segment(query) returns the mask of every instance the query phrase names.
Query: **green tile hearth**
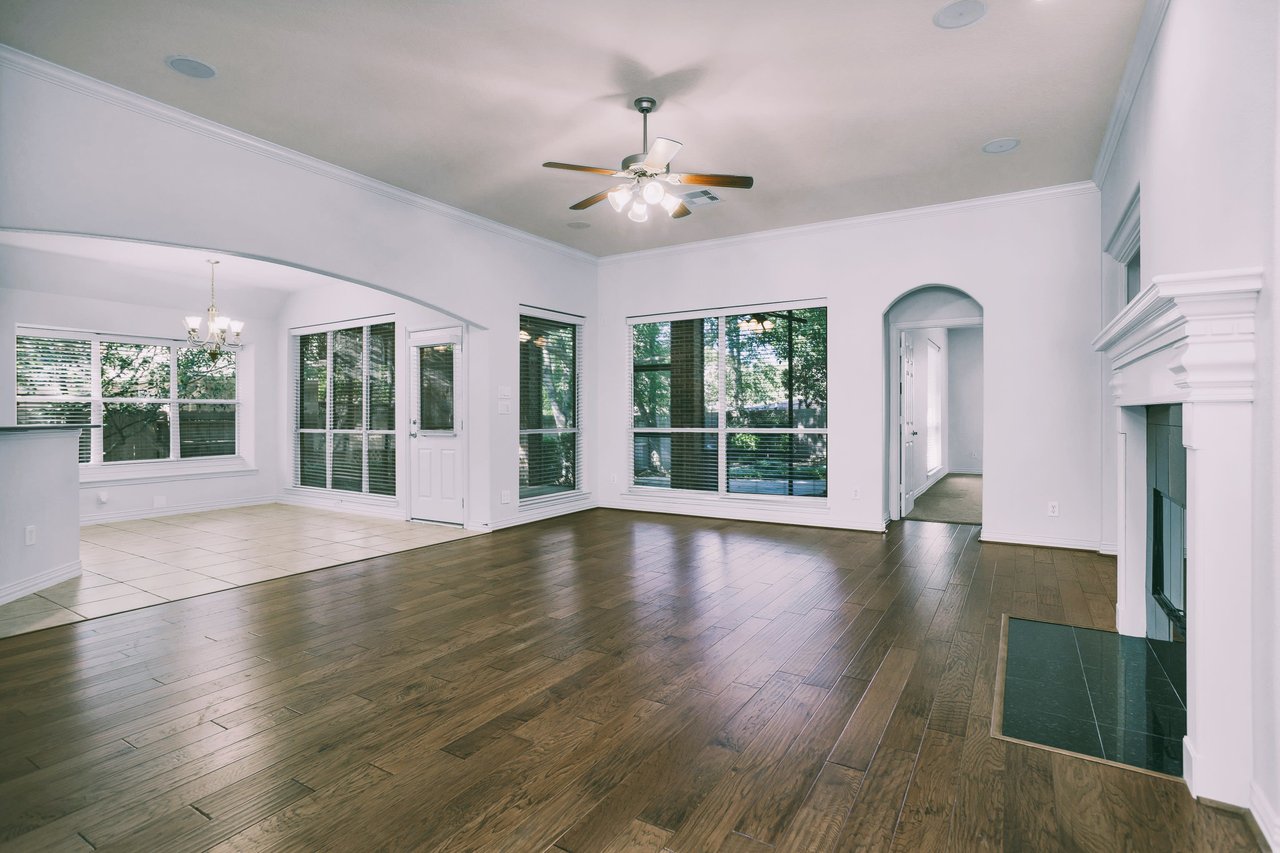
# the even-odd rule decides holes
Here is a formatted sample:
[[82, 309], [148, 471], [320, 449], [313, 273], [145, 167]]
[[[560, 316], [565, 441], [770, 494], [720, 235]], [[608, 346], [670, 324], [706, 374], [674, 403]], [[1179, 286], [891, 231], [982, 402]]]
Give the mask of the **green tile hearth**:
[[1182, 738], [1186, 733], [1185, 681], [1185, 647], [1179, 643], [1123, 636], [1113, 633], [1010, 617], [1007, 632], [1002, 734], [1009, 737], [1175, 776], [1182, 774]]

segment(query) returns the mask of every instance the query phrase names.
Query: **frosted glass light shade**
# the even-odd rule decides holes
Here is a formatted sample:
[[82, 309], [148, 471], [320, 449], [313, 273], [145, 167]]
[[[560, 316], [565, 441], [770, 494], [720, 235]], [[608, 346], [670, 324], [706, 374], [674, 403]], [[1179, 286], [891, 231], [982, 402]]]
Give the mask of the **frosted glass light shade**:
[[186, 328], [190, 331], [198, 331], [201, 323], [202, 318], [197, 315], [192, 315], [184, 317]]
[[608, 196], [608, 201], [615, 211], [621, 212], [625, 207], [631, 198], [631, 187], [627, 185], [619, 185], [609, 192]]
[[656, 181], [650, 180], [642, 187], [642, 197], [645, 203], [650, 204], [657, 204], [661, 202], [665, 194], [662, 184]]
[[647, 221], [648, 215], [647, 211], [648, 205], [641, 201], [636, 201], [632, 206], [628, 213], [628, 217], [635, 222], [643, 222]]

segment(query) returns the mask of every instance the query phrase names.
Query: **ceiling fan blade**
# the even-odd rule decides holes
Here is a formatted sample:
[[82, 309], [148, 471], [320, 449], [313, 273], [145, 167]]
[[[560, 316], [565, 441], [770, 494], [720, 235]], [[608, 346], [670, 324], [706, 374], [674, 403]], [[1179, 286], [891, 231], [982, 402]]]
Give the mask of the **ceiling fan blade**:
[[543, 167], [550, 168], [586, 172], [614, 176], [625, 176], [625, 174], [613, 169], [555, 162], [544, 162]]
[[680, 184], [750, 189], [753, 185], [754, 179], [749, 176], [723, 175], [717, 174], [674, 173], [667, 178], [672, 182]]
[[598, 193], [570, 206], [570, 210], [583, 210], [606, 199], [609, 193], [613, 188]]
[[670, 139], [659, 137], [652, 143], [643, 165], [652, 172], [661, 172], [665, 170], [670, 162], [682, 147], [682, 143]]
[[691, 214], [691, 209], [682, 202], [675, 209], [671, 214], [671, 218], [675, 219], [682, 218]]

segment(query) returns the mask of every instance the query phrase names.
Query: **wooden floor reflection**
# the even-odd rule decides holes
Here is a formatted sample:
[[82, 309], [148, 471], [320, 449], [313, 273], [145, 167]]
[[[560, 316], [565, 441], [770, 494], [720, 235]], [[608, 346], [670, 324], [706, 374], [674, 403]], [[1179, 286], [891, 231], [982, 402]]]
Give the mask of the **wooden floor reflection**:
[[1095, 554], [978, 543], [976, 526], [899, 523], [886, 535], [597, 510], [505, 531], [0, 640], [0, 837], [8, 850], [239, 850], [644, 850], [1230, 850], [1256, 847], [1242, 817], [1193, 802], [1181, 784], [989, 737], [1001, 614], [1112, 629], [1115, 562]]

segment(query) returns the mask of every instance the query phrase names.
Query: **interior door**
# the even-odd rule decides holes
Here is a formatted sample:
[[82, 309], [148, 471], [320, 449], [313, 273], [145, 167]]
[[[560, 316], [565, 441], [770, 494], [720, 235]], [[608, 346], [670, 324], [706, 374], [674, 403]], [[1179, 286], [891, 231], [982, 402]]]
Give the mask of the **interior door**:
[[463, 357], [460, 329], [411, 333], [409, 350], [411, 363], [410, 448], [412, 489], [411, 514], [414, 519], [460, 524], [465, 522], [464, 488], [466, 472], [461, 399]]
[[915, 371], [913, 338], [909, 332], [900, 332], [900, 418], [901, 438], [899, 443], [901, 455], [899, 488], [901, 515], [905, 517], [914, 509], [914, 498], [910, 484], [917, 480], [916, 439], [918, 434], [915, 423]]

